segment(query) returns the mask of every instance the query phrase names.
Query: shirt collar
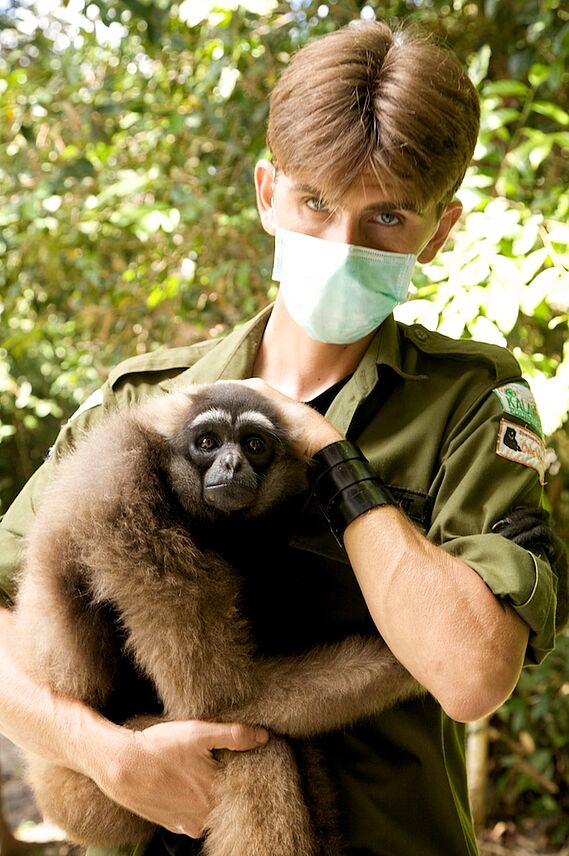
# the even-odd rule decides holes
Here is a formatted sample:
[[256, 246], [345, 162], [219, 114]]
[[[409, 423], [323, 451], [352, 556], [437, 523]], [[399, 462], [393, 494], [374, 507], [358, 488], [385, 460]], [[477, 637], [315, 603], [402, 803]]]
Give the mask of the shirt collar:
[[396, 381], [405, 380], [421, 380], [426, 379], [425, 375], [407, 371], [403, 367], [403, 361], [400, 331], [395, 320], [391, 314], [383, 323], [374, 336], [356, 370], [348, 382], [342, 389], [326, 413], [326, 418], [345, 436], [356, 413], [365, 400], [369, 397], [378, 385], [381, 387], [386, 369], [396, 373]]
[[369, 348], [375, 348], [375, 361], [378, 366], [388, 366], [392, 369], [404, 380], [427, 380], [427, 375], [411, 369], [405, 358], [402, 344], [405, 338], [402, 334], [400, 326], [391, 314], [383, 323], [371, 343]]

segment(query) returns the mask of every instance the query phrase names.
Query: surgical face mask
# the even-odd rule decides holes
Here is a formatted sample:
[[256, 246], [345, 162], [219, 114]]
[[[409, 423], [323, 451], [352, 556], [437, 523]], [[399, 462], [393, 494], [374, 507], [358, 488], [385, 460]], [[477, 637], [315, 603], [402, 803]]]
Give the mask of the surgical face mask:
[[277, 227], [276, 231], [273, 279], [279, 282], [285, 305], [290, 315], [312, 339], [328, 343], [345, 344], [357, 341], [378, 327], [392, 312], [395, 306], [406, 300], [416, 255], [386, 252], [317, 238]]

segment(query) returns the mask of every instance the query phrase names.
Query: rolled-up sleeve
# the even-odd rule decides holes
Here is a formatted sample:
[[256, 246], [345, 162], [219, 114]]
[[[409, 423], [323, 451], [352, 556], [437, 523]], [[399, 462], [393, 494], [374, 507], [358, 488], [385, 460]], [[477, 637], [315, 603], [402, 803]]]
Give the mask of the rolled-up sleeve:
[[506, 599], [529, 626], [531, 631], [527, 656], [528, 662], [538, 663], [553, 649], [555, 633], [556, 580], [547, 561], [534, 555], [530, 552], [501, 536], [488, 534], [459, 537], [441, 545], [446, 552], [462, 560], [476, 571], [497, 597]]
[[[433, 512], [429, 538], [447, 552], [463, 561], [476, 571], [497, 597], [507, 600], [529, 626], [531, 630], [527, 654], [527, 663], [539, 663], [554, 646], [557, 580], [545, 556], [535, 555], [513, 542], [491, 531], [493, 525], [517, 506], [540, 506], [543, 491], [538, 471], [530, 464], [535, 463], [529, 455], [526, 463], [500, 455], [500, 438], [503, 434], [503, 414], [498, 397], [491, 393], [475, 406], [448, 439], [443, 450], [440, 469], [435, 483]], [[520, 431], [528, 431], [527, 427], [520, 425]], [[534, 433], [535, 440], [540, 443], [540, 438]]]

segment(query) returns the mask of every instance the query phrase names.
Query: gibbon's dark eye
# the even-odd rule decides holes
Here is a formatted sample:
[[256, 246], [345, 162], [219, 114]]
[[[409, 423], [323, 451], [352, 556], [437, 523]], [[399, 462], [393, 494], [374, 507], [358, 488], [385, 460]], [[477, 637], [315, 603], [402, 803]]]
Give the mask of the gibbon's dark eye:
[[266, 445], [265, 440], [261, 437], [257, 435], [253, 435], [248, 437], [243, 440], [243, 445], [247, 452], [251, 454], [256, 455], [263, 453], [265, 451]]
[[214, 449], [218, 448], [219, 444], [218, 440], [215, 436], [211, 435], [204, 435], [196, 439], [196, 446], [200, 451], [207, 452], [213, 451]]

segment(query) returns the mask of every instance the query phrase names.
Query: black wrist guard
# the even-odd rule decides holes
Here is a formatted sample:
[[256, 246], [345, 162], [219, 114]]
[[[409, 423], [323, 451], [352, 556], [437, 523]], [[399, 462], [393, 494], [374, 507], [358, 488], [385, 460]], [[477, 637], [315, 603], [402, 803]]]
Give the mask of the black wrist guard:
[[368, 510], [385, 505], [395, 505], [395, 500], [379, 478], [371, 471], [369, 463], [359, 448], [349, 441], [339, 441], [325, 447], [314, 455], [309, 464], [308, 479], [317, 500], [338, 542], [342, 545], [344, 532], [348, 524]]

